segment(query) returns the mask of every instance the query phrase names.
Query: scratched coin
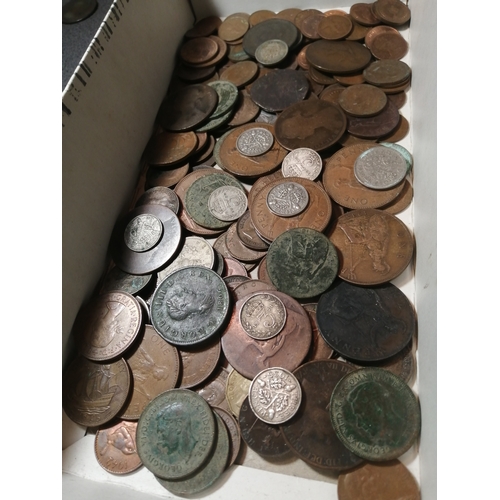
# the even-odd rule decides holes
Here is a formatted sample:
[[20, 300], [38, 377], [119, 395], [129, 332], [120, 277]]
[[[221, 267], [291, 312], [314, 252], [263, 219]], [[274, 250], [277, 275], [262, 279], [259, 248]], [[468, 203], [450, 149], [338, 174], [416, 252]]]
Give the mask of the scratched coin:
[[140, 214], [132, 219], [127, 225], [124, 232], [125, 243], [130, 250], [137, 252], [143, 252], [149, 250], [155, 246], [161, 238], [163, 230], [163, 226], [160, 220], [152, 214]]
[[302, 177], [311, 180], [315, 180], [321, 172], [322, 166], [322, 158], [316, 151], [310, 148], [298, 148], [293, 150], [283, 159], [282, 166], [282, 172], [284, 177]]
[[274, 142], [274, 136], [269, 130], [259, 127], [255, 127], [243, 131], [238, 137], [236, 141], [236, 147], [240, 153], [246, 156], [258, 156], [263, 154], [270, 150]]
[[266, 202], [270, 211], [279, 216], [284, 217], [291, 217], [302, 213], [308, 205], [309, 199], [309, 195], [305, 187], [297, 183], [289, 181], [284, 181], [273, 187], [268, 193]]
[[234, 186], [221, 186], [212, 192], [208, 200], [208, 209], [213, 216], [223, 221], [233, 221], [239, 219], [244, 214], [248, 207], [246, 194], [241, 189]]
[[257, 61], [261, 64], [265, 66], [272, 66], [277, 64], [283, 60], [287, 56], [288, 52], [288, 46], [283, 40], [277, 39], [267, 40], [258, 46], [255, 52], [255, 57]]

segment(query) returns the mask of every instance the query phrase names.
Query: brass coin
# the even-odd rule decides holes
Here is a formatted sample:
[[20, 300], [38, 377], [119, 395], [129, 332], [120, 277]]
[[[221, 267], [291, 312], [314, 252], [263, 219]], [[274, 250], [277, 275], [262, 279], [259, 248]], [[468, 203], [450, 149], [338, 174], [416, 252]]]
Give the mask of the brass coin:
[[151, 165], [167, 166], [179, 163], [185, 159], [196, 150], [198, 143], [198, 136], [193, 132], [176, 133], [168, 132], [162, 132], [152, 138], [145, 151], [146, 161]]
[[351, 6], [349, 12], [352, 18], [360, 24], [368, 27], [373, 26], [379, 25], [381, 21], [373, 13], [371, 9], [371, 4], [367, 3], [358, 3]]
[[350, 18], [346, 16], [336, 15], [326, 16], [321, 19], [317, 29], [320, 37], [327, 40], [340, 40], [348, 37], [353, 29], [353, 24]]
[[225, 19], [219, 27], [218, 30], [218, 36], [223, 40], [227, 42], [231, 42], [242, 38], [249, 28], [249, 24], [248, 20], [243, 17], [237, 16], [232, 16], [232, 17]]
[[372, 85], [363, 84], [359, 85], [353, 85], [345, 89], [339, 98], [339, 104], [346, 113], [355, 116], [362, 116], [367, 117], [375, 115], [382, 111], [386, 105], [387, 101], [387, 96], [383, 91]]
[[225, 70], [220, 74], [220, 79], [228, 81], [234, 84], [237, 88], [241, 88], [245, 86], [249, 83], [254, 80], [258, 72], [258, 68], [257, 64], [253, 61], [247, 60], [249, 61], [244, 61], [238, 62], [231, 66]]
[[378, 139], [388, 135], [394, 131], [400, 122], [400, 116], [399, 111], [395, 105], [390, 101], [388, 101], [384, 109], [376, 115], [369, 117], [356, 117], [347, 115], [347, 131], [351, 134], [364, 139]]
[[198, 37], [186, 41], [181, 47], [179, 51], [179, 56], [183, 62], [194, 65], [206, 62], [214, 58], [218, 51], [218, 45], [214, 40], [206, 37]]

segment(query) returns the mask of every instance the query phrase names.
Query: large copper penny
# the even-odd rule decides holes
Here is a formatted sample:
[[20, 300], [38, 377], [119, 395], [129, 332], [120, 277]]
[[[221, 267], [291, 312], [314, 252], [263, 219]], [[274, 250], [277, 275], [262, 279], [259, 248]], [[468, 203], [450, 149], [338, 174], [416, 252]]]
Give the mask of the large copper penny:
[[356, 117], [347, 115], [347, 131], [353, 135], [365, 139], [378, 139], [387, 135], [394, 131], [400, 122], [400, 115], [398, 109], [389, 99], [384, 109], [376, 115], [369, 117]]
[[347, 114], [355, 116], [369, 117], [380, 113], [386, 105], [387, 101], [387, 96], [383, 91], [373, 85], [363, 84], [355, 84], [345, 89], [339, 97], [338, 103]]
[[299, 148], [307, 147], [319, 152], [324, 150], [336, 143], [345, 131], [347, 123], [345, 114], [339, 106], [323, 100], [308, 100], [291, 105], [280, 114], [275, 124], [275, 131], [277, 140], [285, 149], [292, 150]]
[[[399, 32], [394, 33], [390, 32], [382, 32], [371, 38], [370, 45], [370, 51], [376, 59], [396, 60], [400, 60], [408, 53], [409, 45], [407, 41], [403, 38]], [[373, 28], [374, 31], [379, 28]]]
[[288, 422], [280, 426], [283, 436], [293, 452], [308, 464], [319, 468], [338, 471], [351, 468], [361, 463], [363, 460], [347, 449], [338, 438], [330, 422], [329, 405], [332, 392], [334, 388], [344, 375], [353, 371], [353, 367], [344, 362], [333, 360], [320, 360], [307, 363], [297, 368], [293, 373], [301, 385], [303, 396], [302, 404], [294, 418]]
[[311, 44], [307, 51], [306, 56], [309, 64], [321, 71], [340, 75], [347, 74], [363, 70], [371, 62], [372, 54], [365, 46], [357, 42], [345, 41], [317, 40]]
[[248, 20], [242, 17], [238, 16], [231, 16], [233, 17], [226, 18], [218, 28], [218, 36], [223, 40], [227, 42], [232, 42], [241, 38], [245, 35], [249, 28], [249, 24]]
[[175, 164], [185, 159], [196, 150], [198, 142], [197, 135], [193, 132], [178, 133], [162, 132], [152, 138], [145, 152], [147, 162], [151, 165], [159, 165], [166, 166]]
[[353, 24], [349, 16], [333, 15], [331, 16], [326, 16], [321, 19], [318, 26], [318, 33], [321, 38], [328, 40], [340, 40], [348, 37], [353, 29]]
[[281, 367], [291, 371], [298, 367], [308, 353], [311, 342], [312, 330], [308, 315], [296, 300], [281, 292], [271, 292], [282, 301], [286, 308], [287, 314], [286, 322], [281, 332], [271, 339], [263, 341], [253, 339], [246, 332], [240, 322], [240, 310], [247, 299], [256, 294], [251, 294], [236, 302], [230, 321], [221, 338], [222, 349], [229, 363], [245, 377], [252, 379], [262, 370], [273, 367]]
[[367, 26], [369, 27], [379, 25], [381, 21], [372, 12], [370, 3], [356, 3], [350, 7], [349, 13], [353, 19], [363, 26]]
[[330, 238], [338, 251], [340, 264], [339, 271], [339, 277], [351, 283], [361, 285], [375, 285], [389, 282], [402, 273], [412, 260], [414, 248], [414, 239], [406, 225], [395, 216], [381, 210], [369, 209], [359, 209], [346, 213], [340, 217]]
[[236, 63], [220, 73], [220, 79], [231, 82], [238, 88], [242, 88], [253, 80], [257, 76], [258, 72], [258, 68], [257, 64], [253, 61], [242, 61]]

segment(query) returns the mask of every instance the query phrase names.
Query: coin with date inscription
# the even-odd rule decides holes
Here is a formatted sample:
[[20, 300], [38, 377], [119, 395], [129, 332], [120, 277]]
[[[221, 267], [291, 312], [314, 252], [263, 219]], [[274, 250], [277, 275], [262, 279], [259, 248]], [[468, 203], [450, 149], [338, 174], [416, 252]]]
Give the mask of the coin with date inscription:
[[260, 340], [267, 340], [277, 335], [284, 327], [286, 320], [286, 309], [283, 303], [277, 296], [270, 293], [258, 293], [249, 297], [242, 306], [240, 312], [240, 321], [243, 328], [250, 337]]

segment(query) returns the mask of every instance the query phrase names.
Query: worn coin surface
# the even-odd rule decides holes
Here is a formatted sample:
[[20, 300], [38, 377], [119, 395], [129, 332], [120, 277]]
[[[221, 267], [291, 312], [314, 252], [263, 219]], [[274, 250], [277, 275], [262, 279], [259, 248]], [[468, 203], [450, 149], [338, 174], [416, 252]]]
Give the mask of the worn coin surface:
[[247, 378], [240, 374], [237, 370], [233, 369], [229, 374], [226, 383], [225, 393], [229, 408], [233, 414], [238, 418], [241, 406], [243, 402], [248, 395], [250, 386], [252, 380]]
[[405, 62], [397, 60], [380, 60], [371, 63], [363, 72], [363, 76], [368, 83], [381, 87], [394, 87], [409, 79], [411, 75], [411, 68]]
[[367, 84], [358, 84], [356, 85], [351, 85], [343, 91], [339, 97], [339, 104], [346, 113], [356, 116], [372, 116], [382, 111], [386, 105], [387, 101], [387, 96], [383, 91], [375, 86]]
[[154, 294], [151, 306], [151, 319], [154, 327], [166, 341], [178, 346], [191, 345], [203, 342], [217, 333], [224, 323], [229, 312], [230, 299], [228, 289], [221, 277], [212, 270], [199, 266], [188, 266], [173, 272], [159, 285]]
[[372, 57], [371, 52], [363, 45], [357, 42], [351, 41], [344, 41], [318, 40], [311, 43], [306, 53], [306, 57], [310, 65], [321, 71], [338, 75], [353, 73], [362, 70], [370, 64]]
[[371, 3], [356, 3], [350, 7], [349, 13], [355, 21], [362, 25], [367, 26], [375, 26], [381, 23], [380, 19], [375, 16], [371, 9]]
[[179, 387], [184, 388], [191, 388], [201, 384], [213, 374], [219, 362], [221, 351], [221, 345], [219, 336], [215, 336], [215, 338], [199, 346], [195, 345], [191, 346], [184, 346], [178, 349], [181, 358], [181, 370]]
[[218, 97], [218, 103], [217, 107], [210, 116], [210, 120], [220, 117], [225, 114], [234, 107], [238, 97], [238, 90], [236, 86], [232, 83], [228, 81], [221, 80], [217, 80], [209, 83], [207, 85], [214, 89], [217, 93]]
[[373, 3], [373, 11], [375, 15], [385, 23], [389, 24], [391, 26], [402, 26], [410, 20], [411, 16], [411, 12], [408, 6], [402, 2], [395, 0], [380, 0]]
[[208, 201], [208, 208], [212, 215], [218, 219], [224, 221], [233, 221], [238, 219], [244, 214], [248, 207], [246, 195], [241, 188], [233, 186], [222, 186], [211, 192]]
[[136, 202], [136, 206], [146, 205], [151, 204], [159, 204], [164, 206], [172, 210], [176, 215], [179, 210], [179, 201], [178, 197], [174, 191], [170, 188], [161, 186], [157, 186], [149, 189], [144, 192]]
[[274, 136], [268, 129], [261, 127], [256, 127], [252, 128], [249, 128], [241, 132], [236, 141], [236, 147], [240, 153], [246, 156], [258, 156], [267, 152], [272, 146], [274, 142]]
[[322, 158], [317, 152], [310, 148], [298, 148], [293, 150], [283, 159], [282, 166], [282, 172], [284, 177], [302, 177], [311, 180], [315, 180], [321, 172], [322, 168]]
[[214, 415], [208, 403], [200, 396], [192, 391], [184, 389], [172, 389], [161, 394], [151, 401], [142, 413], [137, 426], [137, 451], [143, 463], [154, 475], [163, 479], [182, 479], [194, 473], [202, 467], [210, 455], [216, 441], [217, 430]]
[[161, 238], [163, 231], [163, 226], [160, 220], [152, 214], [140, 214], [132, 219], [125, 228], [124, 233], [124, 237], [125, 243], [130, 250], [137, 252], [143, 252], [149, 250], [155, 246]]
[[133, 275], [125, 272], [115, 266], [106, 274], [100, 292], [101, 293], [109, 292], [119, 290], [126, 292], [132, 295], [136, 294], [143, 289], [151, 282], [152, 276], [151, 274], [145, 275]]
[[288, 52], [288, 46], [283, 40], [277, 39], [272, 40], [268, 40], [264, 42], [258, 46], [255, 52], [255, 57], [257, 61], [261, 64], [265, 66], [272, 66], [277, 64], [283, 60], [287, 56]]
[[347, 131], [355, 136], [366, 139], [378, 139], [389, 134], [394, 131], [400, 122], [400, 116], [398, 108], [389, 99], [382, 111], [375, 115], [370, 117], [355, 116], [347, 115]]
[[213, 411], [221, 418], [224, 423], [229, 434], [230, 442], [230, 450], [227, 468], [234, 464], [235, 461], [238, 456], [241, 446], [241, 434], [238, 423], [234, 416], [228, 411], [222, 408], [218, 407], [212, 407]]
[[233, 295], [236, 301], [254, 292], [272, 291], [276, 291], [276, 287], [270, 283], [256, 279], [250, 279], [242, 283], [241, 283], [233, 289]]
[[250, 248], [245, 245], [239, 237], [236, 229], [238, 223], [234, 223], [226, 232], [226, 243], [229, 254], [244, 265], [258, 261], [266, 254], [266, 250], [261, 250], [261, 251]]
[[240, 61], [230, 66], [221, 72], [220, 78], [231, 82], [239, 89], [243, 88], [255, 79], [258, 74], [259, 68], [257, 64], [253, 61], [249, 60], [247, 61]]
[[309, 204], [309, 196], [307, 191], [304, 186], [295, 182], [282, 181], [274, 186], [268, 193], [266, 201], [269, 210], [280, 217], [290, 217], [295, 216], [303, 212]]
[[328, 40], [339, 40], [347, 38], [353, 29], [353, 23], [349, 16], [335, 15], [332, 15], [321, 18], [317, 27], [318, 35], [322, 38]]
[[345, 375], [335, 387], [332, 394], [330, 405], [330, 415], [332, 424], [339, 438], [345, 446], [357, 455], [371, 461], [384, 461], [398, 458], [412, 446], [420, 434], [421, 416], [419, 403], [413, 392], [403, 380], [390, 372], [381, 368], [370, 367], [357, 370]]

